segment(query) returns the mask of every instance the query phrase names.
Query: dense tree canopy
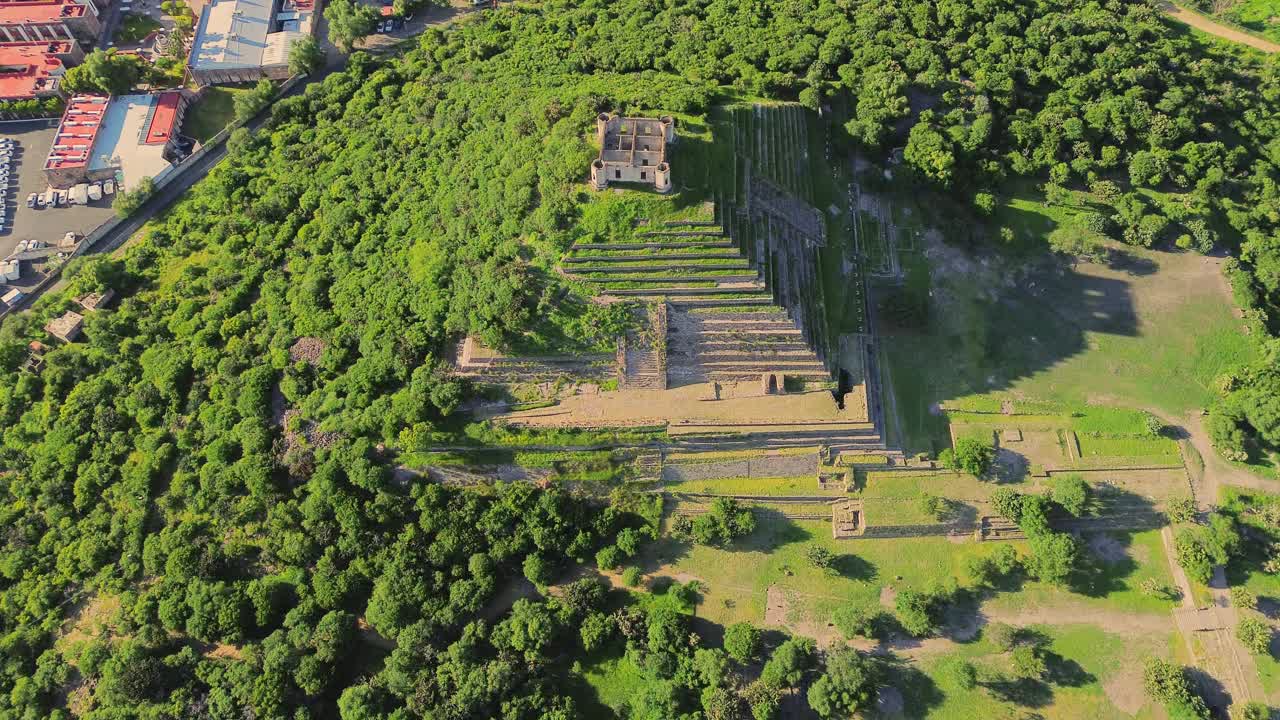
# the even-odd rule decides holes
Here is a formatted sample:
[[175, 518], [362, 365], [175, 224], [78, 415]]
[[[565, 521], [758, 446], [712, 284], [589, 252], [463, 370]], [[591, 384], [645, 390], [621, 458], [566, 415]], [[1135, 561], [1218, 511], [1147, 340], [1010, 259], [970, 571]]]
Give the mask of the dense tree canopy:
[[[478, 494], [407, 481], [392, 471], [393, 453], [459, 437], [453, 412], [465, 390], [444, 371], [447, 348], [464, 331], [501, 346], [559, 312], [563, 282], [548, 269], [581, 232], [590, 122], [601, 110], [655, 110], [698, 115], [727, 87], [829, 107], [841, 123], [835, 141], [881, 152], [897, 146], [925, 181], [965, 197], [995, 191], [1012, 176], [1050, 177], [1056, 184], [1115, 183], [1117, 233], [1136, 242], [1156, 241], [1174, 225], [1239, 247], [1234, 283], [1260, 335], [1273, 325], [1280, 294], [1280, 60], [1208, 49], [1169, 28], [1148, 3], [771, 0], [552, 0], [485, 14], [446, 32], [431, 30], [407, 56], [383, 62], [356, 53], [348, 68], [273, 106], [267, 129], [237, 135], [233, 155], [122, 256], [81, 260], [66, 289], [5, 320], [0, 335], [0, 516], [6, 535], [0, 562], [0, 717], [66, 717], [66, 685], [80, 675], [96, 715], [247, 717], [573, 717], [574, 707], [555, 681], [568, 665], [550, 660], [624, 638], [651, 680], [630, 706], [636, 719], [733, 706], [735, 694], [705, 677], [728, 660], [693, 649], [686, 618], [674, 611], [608, 615], [591, 600], [526, 602], [479, 616], [505, 582], [525, 572], [544, 582], [572, 560], [625, 559], [653, 524], [649, 508], [620, 499], [604, 509], [559, 490], [516, 485]], [[1279, 373], [1264, 365], [1230, 379], [1219, 426], [1243, 445], [1280, 442]], [[50, 350], [40, 375], [18, 371], [29, 342], [79, 294], [109, 287], [122, 295], [117, 308], [88, 316], [84, 341]], [[815, 669], [813, 641], [791, 638], [770, 653], [760, 680], [741, 689], [741, 700], [764, 713]], [[55, 642], [77, 602], [119, 601], [113, 636], [74, 649]], [[813, 698], [834, 714], [864, 704], [866, 667], [844, 656]], [[1064, 580], [1079, 548], [1038, 526], [1030, 567], [1045, 580]], [[706, 542], [725, 542], [752, 531], [751, 512], [727, 506], [701, 529]], [[1139, 189], [1176, 192], [1179, 207], [1155, 207]], [[929, 623], [929, 602], [901, 609]]]

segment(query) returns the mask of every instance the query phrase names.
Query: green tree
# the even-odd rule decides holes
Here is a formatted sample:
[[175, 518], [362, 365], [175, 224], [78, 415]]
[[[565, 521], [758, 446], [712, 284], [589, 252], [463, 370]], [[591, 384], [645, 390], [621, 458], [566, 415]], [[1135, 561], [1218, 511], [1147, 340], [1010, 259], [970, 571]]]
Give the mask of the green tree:
[[1246, 648], [1255, 654], [1268, 654], [1273, 633], [1271, 627], [1263, 621], [1255, 617], [1245, 617], [1239, 621], [1236, 630], [1236, 636]]
[[350, 0], [334, 0], [326, 4], [323, 15], [328, 23], [330, 40], [345, 53], [349, 53], [356, 41], [372, 33], [379, 19], [378, 11], [372, 6]]
[[307, 35], [293, 41], [289, 48], [288, 67], [291, 75], [310, 74], [322, 67], [325, 61], [325, 52], [313, 35]]
[[122, 54], [112, 48], [106, 50], [96, 49], [86, 55], [80, 64], [67, 70], [61, 84], [63, 90], [70, 93], [95, 93], [107, 95], [117, 95], [126, 94], [147, 74], [142, 58], [133, 54]]
[[1055, 478], [1053, 482], [1051, 496], [1053, 501], [1071, 515], [1078, 517], [1084, 514], [1089, 501], [1090, 489], [1084, 478], [1075, 472]]
[[995, 449], [991, 443], [982, 441], [975, 438], [959, 438], [945, 464], [953, 469], [957, 469], [980, 478], [985, 477], [990, 470], [995, 458]]
[[847, 718], [868, 708], [874, 703], [879, 676], [874, 662], [851, 648], [839, 647], [827, 655], [824, 671], [807, 691], [808, 705], [822, 718]]
[[816, 645], [812, 639], [801, 637], [790, 637], [776, 648], [764, 666], [761, 675], [761, 680], [774, 687], [793, 687], [799, 684], [805, 673], [813, 667]]
[[726, 629], [723, 642], [725, 652], [733, 659], [742, 664], [750, 663], [759, 653], [761, 644], [761, 631], [746, 621], [732, 624]]

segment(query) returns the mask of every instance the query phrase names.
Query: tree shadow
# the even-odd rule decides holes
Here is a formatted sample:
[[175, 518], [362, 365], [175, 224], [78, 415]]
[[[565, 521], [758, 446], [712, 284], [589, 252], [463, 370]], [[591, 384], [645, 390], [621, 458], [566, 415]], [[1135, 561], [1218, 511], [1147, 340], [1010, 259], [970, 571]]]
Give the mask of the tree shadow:
[[885, 684], [897, 690], [904, 701], [901, 714], [907, 717], [923, 717], [931, 710], [941, 705], [945, 699], [945, 695], [934, 680], [917, 667], [894, 655], [878, 656]]
[[977, 522], [979, 517], [978, 509], [973, 505], [969, 503], [948, 498], [941, 498], [944, 504], [940, 518], [941, 522], [960, 524], [969, 524]]
[[1219, 712], [1221, 717], [1226, 717], [1226, 710], [1231, 706], [1233, 699], [1228, 689], [1219, 681], [1198, 667], [1191, 666], [1184, 670], [1191, 684], [1197, 689], [1199, 694], [1210, 708]]
[[978, 683], [986, 689], [995, 697], [1005, 702], [1029, 708], [1044, 708], [1052, 703], [1054, 694], [1051, 686], [1044, 681], [1028, 678], [1002, 678]]
[[836, 557], [832, 565], [833, 569], [842, 577], [852, 580], [868, 581], [874, 579], [878, 574], [877, 568], [870, 562], [855, 554], [844, 554]]
[[[1157, 269], [1154, 263], [1141, 257], [1127, 261], [1126, 276], [1117, 277], [1115, 271], [1103, 265], [1083, 263], [1072, 264], [1051, 258], [1037, 239], [1025, 263], [1015, 265], [1009, 257], [995, 260], [999, 269], [1008, 261], [1007, 273], [991, 271], [990, 251], [976, 257], [954, 247], [929, 253], [932, 283], [926, 290], [931, 305], [926, 329], [900, 334], [886, 334], [881, 342], [889, 348], [887, 359], [893, 366], [895, 400], [904, 427], [914, 429], [902, 440], [908, 452], [937, 451], [948, 442], [945, 418], [931, 417], [928, 408], [961, 396], [999, 391], [1089, 350], [1088, 333], [1134, 337], [1139, 335], [1132, 280]], [[1026, 214], [1009, 222], [1034, 226], [1043, 215], [1009, 208], [1014, 215]], [[1016, 464], [1005, 476], [1018, 475]], [[1038, 238], [1044, 237], [1039, 227], [1032, 233]]]
[[1000, 446], [996, 452], [996, 456], [989, 474], [991, 479], [997, 484], [1006, 484], [1019, 483], [1026, 479], [1030, 466], [1030, 460], [1023, 454]]

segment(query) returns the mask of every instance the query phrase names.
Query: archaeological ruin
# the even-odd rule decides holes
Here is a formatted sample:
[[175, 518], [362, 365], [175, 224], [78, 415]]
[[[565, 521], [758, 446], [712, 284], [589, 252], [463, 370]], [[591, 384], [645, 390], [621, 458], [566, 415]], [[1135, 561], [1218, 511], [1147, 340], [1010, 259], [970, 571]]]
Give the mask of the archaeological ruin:
[[596, 139], [601, 148], [599, 156], [592, 163], [590, 169], [591, 186], [598, 191], [604, 190], [612, 183], [637, 183], [651, 185], [660, 193], [668, 193], [672, 190], [671, 171], [667, 155], [668, 146], [676, 142], [675, 121], [673, 117], [649, 118], [623, 117], [601, 113], [597, 118]]

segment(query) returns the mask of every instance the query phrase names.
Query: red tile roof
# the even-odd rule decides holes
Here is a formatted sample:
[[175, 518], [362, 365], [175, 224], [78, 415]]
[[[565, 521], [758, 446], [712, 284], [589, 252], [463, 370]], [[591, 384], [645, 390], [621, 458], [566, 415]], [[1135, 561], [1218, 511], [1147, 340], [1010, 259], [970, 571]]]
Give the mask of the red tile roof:
[[0, 0], [0, 25], [22, 25], [34, 23], [43, 23], [58, 22], [68, 18], [79, 18], [85, 15], [87, 8], [73, 0], [37, 0], [28, 2], [9, 0]]
[[156, 100], [155, 109], [146, 131], [145, 144], [163, 144], [168, 143], [176, 129], [176, 119], [182, 100], [181, 92], [166, 92], [160, 94]]
[[88, 165], [93, 144], [108, 106], [109, 98], [105, 96], [89, 95], [77, 95], [70, 99], [45, 166], [46, 169], [60, 169], [84, 167]]
[[18, 100], [56, 93], [58, 77], [65, 67], [58, 56], [71, 52], [70, 42], [61, 41], [45, 42], [0, 43], [0, 100]]

